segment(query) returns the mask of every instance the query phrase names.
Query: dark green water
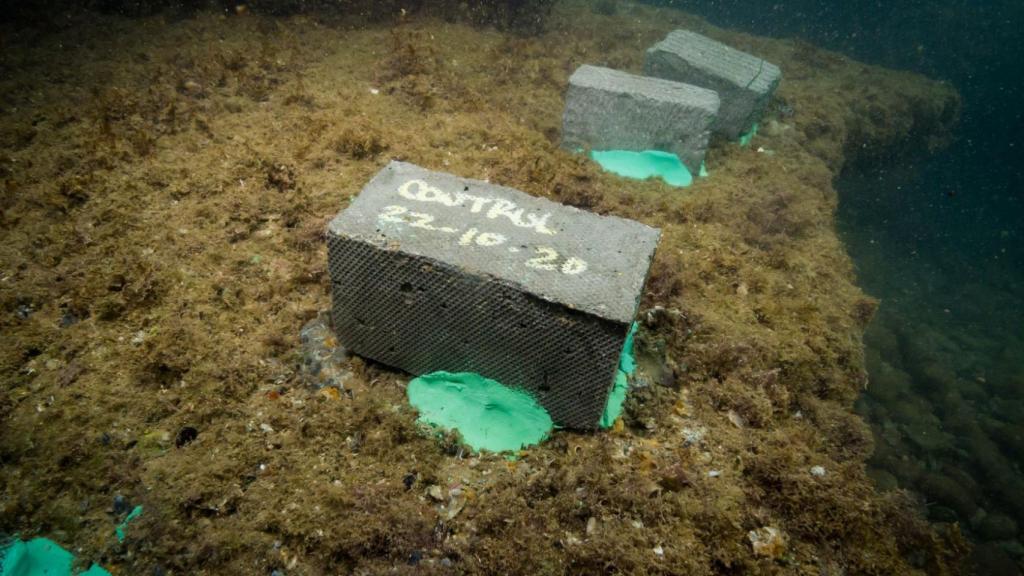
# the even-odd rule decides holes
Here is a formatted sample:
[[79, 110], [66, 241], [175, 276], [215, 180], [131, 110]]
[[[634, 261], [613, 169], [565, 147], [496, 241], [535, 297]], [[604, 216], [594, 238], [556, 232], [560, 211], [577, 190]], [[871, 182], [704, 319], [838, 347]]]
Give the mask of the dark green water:
[[837, 224], [857, 268], [860, 285], [882, 303], [865, 338], [870, 384], [857, 409], [870, 421], [877, 445], [869, 470], [882, 489], [904, 488], [917, 498], [934, 522], [957, 522], [975, 545], [976, 574], [1018, 574], [1024, 559], [1024, 472], [1020, 469], [1024, 454], [1024, 194], [1021, 103], [1024, 97], [1024, 45], [1019, 38], [1024, 19], [1024, 3], [1017, 1], [966, 2], [951, 0], [817, 2], [798, 0], [763, 3], [744, 0], [698, 0], [664, 2], [703, 15], [716, 24], [779, 37], [798, 37], [872, 63], [915, 71], [953, 83], [962, 94], [964, 107], [956, 142], [940, 155], [914, 162], [893, 159], [883, 165], [851, 168], [837, 184], [841, 196]]

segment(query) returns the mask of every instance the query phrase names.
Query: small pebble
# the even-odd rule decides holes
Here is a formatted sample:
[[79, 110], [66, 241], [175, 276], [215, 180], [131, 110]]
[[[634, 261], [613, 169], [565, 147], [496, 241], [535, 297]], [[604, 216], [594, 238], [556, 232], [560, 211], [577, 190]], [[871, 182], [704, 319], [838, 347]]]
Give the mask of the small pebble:
[[774, 527], [767, 526], [754, 530], [748, 531], [748, 538], [752, 546], [752, 550], [756, 556], [767, 557], [776, 559], [781, 558], [786, 551], [786, 547], [785, 540], [780, 530]]
[[736, 428], [741, 429], [746, 428], [746, 422], [743, 417], [733, 410], [729, 410], [727, 414], [728, 419]]
[[825, 476], [826, 472], [825, 468], [819, 465], [815, 465], [810, 469], [810, 473], [814, 476], [821, 477]]
[[689, 428], [689, 427], [682, 430], [685, 445], [688, 446], [700, 443], [703, 439], [706, 431], [703, 427], [695, 428]]
[[659, 545], [655, 547], [654, 546], [653, 551], [656, 555], [660, 557], [664, 556], [664, 551], [663, 546]]
[[440, 502], [445, 500], [444, 491], [440, 486], [436, 485], [431, 485], [427, 491], [427, 495], [436, 501]]

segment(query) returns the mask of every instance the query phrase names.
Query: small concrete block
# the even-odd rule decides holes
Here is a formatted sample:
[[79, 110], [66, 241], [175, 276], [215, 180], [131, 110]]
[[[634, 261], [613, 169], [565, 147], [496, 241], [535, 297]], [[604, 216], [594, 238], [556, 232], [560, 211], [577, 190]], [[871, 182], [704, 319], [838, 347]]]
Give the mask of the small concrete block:
[[707, 148], [711, 127], [719, 109], [719, 97], [713, 91], [677, 82], [640, 76], [601, 67], [583, 65], [570, 76], [563, 118], [562, 146], [567, 149], [616, 150], [636, 151], [657, 150], [676, 154], [693, 174], [698, 174]]
[[781, 71], [776, 65], [691, 31], [675, 30], [659, 43], [647, 50], [645, 61], [645, 75], [693, 84], [716, 91], [721, 99], [721, 107], [713, 130], [730, 138], [736, 138], [748, 131], [759, 119], [781, 79]]
[[597, 427], [612, 384], [624, 341], [635, 314], [660, 231], [640, 223], [615, 217], [604, 217], [504, 187], [427, 170], [408, 163], [391, 162], [370, 181], [355, 200], [328, 225], [328, 250], [334, 327], [342, 344], [356, 353], [418, 375], [435, 371], [472, 372], [530, 392], [560, 426], [585, 429]]

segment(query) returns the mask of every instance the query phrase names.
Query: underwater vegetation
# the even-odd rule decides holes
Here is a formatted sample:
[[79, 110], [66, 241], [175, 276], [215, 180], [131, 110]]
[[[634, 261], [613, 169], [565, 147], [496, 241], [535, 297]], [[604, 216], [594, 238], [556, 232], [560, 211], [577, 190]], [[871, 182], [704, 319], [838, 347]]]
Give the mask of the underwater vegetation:
[[[844, 166], [891, 151], [910, 156], [948, 144], [960, 104], [955, 90], [921, 76], [869, 66], [801, 42], [760, 38], [719, 30], [688, 14], [619, 2], [611, 12], [568, 0], [553, 5], [541, 28], [527, 33], [414, 11], [376, 23], [342, 12], [271, 15], [258, 8], [164, 13], [129, 18], [71, 8], [36, 26], [3, 24], [0, 58], [0, 331], [0, 532], [29, 539], [42, 534], [113, 572], [140, 574], [506, 573], [511, 574], [677, 573], [954, 574], [969, 549], [956, 523], [930, 524], [912, 494], [876, 490], [865, 466], [876, 445], [869, 427], [852, 408], [867, 379], [862, 339], [878, 304], [857, 287], [851, 263], [832, 223], [838, 200], [832, 183]], [[391, 158], [494, 182], [576, 206], [639, 220], [665, 231], [641, 305], [638, 362], [647, 378], [630, 391], [620, 424], [599, 435], [559, 430], [514, 460], [470, 454], [456, 437], [425, 434], [405, 399], [409, 376], [352, 355], [329, 387], [307, 384], [300, 329], [330, 305], [323, 227]], [[639, 72], [644, 48], [679, 27], [689, 27], [780, 64], [786, 78], [750, 147], [713, 141], [704, 178], [681, 190], [657, 180], [627, 181], [557, 147], [566, 78], [584, 61]], [[119, 543], [114, 533], [128, 501], [146, 507]]]

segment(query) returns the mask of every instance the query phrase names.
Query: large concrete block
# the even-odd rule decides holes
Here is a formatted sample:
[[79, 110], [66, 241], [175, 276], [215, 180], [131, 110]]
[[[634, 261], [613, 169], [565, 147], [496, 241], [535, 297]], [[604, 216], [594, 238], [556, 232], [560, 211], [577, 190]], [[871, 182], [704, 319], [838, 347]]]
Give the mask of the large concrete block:
[[562, 146], [569, 149], [589, 148], [593, 150], [626, 150], [633, 151], [658, 150], [676, 154], [694, 175], [698, 173], [707, 148], [711, 127], [719, 108], [719, 97], [713, 91], [677, 82], [640, 76], [606, 68], [583, 65], [570, 77], [563, 118]]
[[781, 71], [776, 65], [691, 31], [677, 30], [669, 33], [666, 38], [649, 49], [646, 54], [644, 70], [646, 75], [693, 84], [716, 91], [720, 96], [721, 106], [713, 129], [732, 139], [748, 131], [761, 116], [781, 78]]
[[604, 408], [627, 332], [634, 316], [660, 231], [634, 221], [598, 215], [531, 196], [513, 189], [427, 170], [408, 163], [392, 162], [375, 176], [346, 210], [328, 225], [329, 266], [332, 285], [334, 327], [343, 345], [357, 353], [418, 375], [434, 371], [470, 371], [531, 392], [559, 425], [584, 429], [596, 427]]

